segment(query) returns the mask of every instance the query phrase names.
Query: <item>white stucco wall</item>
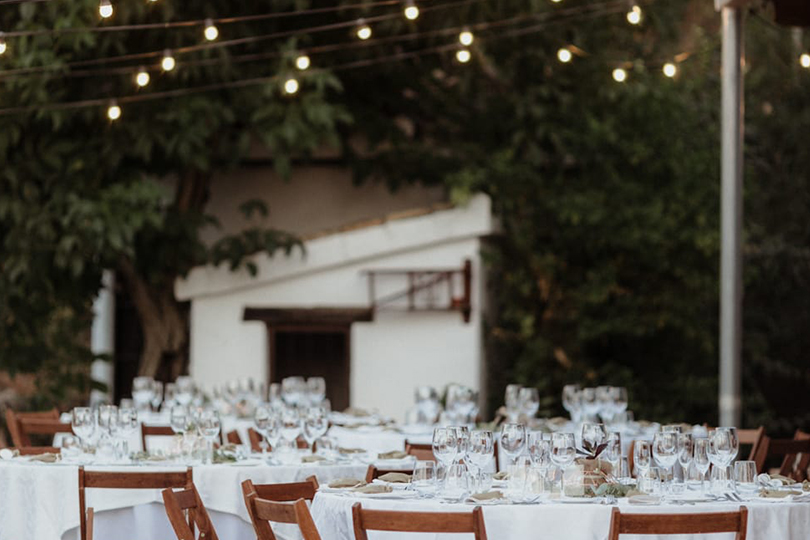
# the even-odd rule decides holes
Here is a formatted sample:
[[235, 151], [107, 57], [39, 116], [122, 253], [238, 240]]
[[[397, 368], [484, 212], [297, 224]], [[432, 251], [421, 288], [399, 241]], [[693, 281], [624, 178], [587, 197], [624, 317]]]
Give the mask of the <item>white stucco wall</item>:
[[243, 273], [232, 274], [223, 268], [199, 268], [175, 286], [178, 298], [191, 300], [191, 375], [201, 383], [209, 385], [237, 377], [269, 378], [266, 329], [263, 323], [242, 321], [244, 307], [306, 308], [311, 307], [363, 307], [369, 304], [367, 282], [362, 270], [389, 268], [460, 268], [466, 258], [473, 261], [473, 309], [471, 321], [465, 324], [459, 312], [380, 312], [370, 323], [356, 323], [352, 326], [351, 403], [355, 406], [373, 408], [401, 419], [412, 402], [413, 388], [420, 383], [440, 387], [455, 381], [476, 388], [480, 386], [482, 354], [481, 339], [481, 292], [480, 237], [492, 231], [489, 199], [481, 195], [466, 206], [317, 239], [307, 243], [307, 255], [272, 260], [262, 254], [255, 258], [260, 268], [259, 276], [251, 278]]

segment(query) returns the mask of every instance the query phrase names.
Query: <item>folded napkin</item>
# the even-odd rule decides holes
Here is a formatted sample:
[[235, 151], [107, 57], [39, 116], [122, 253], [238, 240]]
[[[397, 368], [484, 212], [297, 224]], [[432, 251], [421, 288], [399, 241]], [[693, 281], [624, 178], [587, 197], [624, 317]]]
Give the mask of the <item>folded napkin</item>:
[[785, 498], [791, 496], [795, 496], [802, 495], [802, 491], [792, 490], [777, 490], [765, 488], [760, 490], [759, 496], [763, 498], [773, 498], [778, 499]]
[[366, 484], [362, 480], [351, 478], [340, 478], [332, 481], [328, 484], [328, 487], [333, 488], [351, 488]]
[[629, 496], [627, 501], [631, 504], [644, 505], [652, 505], [659, 504], [661, 501], [660, 497], [651, 495], [643, 494]]
[[20, 455], [18, 450], [13, 450], [6, 448], [2, 448], [4, 449], [0, 449], [0, 459], [7, 460], [9, 460]]
[[493, 480], [507, 480], [509, 476], [508, 472], [504, 471], [501, 471], [496, 473], [492, 476]]
[[477, 502], [504, 499], [504, 495], [499, 491], [490, 491], [488, 492], [477, 493], [472, 495], [467, 499], [470, 501]]
[[314, 455], [308, 455], [301, 458], [301, 462], [304, 463], [315, 463], [325, 461], [327, 459], [322, 456], [317, 455], [313, 454]]
[[338, 451], [342, 454], [356, 454], [363, 453], [367, 452], [363, 449], [357, 448], [339, 448]]
[[809, 491], [810, 491], [810, 480], [804, 480], [802, 483], [802, 490], [806, 492]]
[[366, 417], [371, 416], [369, 412], [363, 409], [350, 407], [343, 411], [343, 414], [350, 416], [359, 417]]
[[59, 459], [59, 454], [51, 453], [45, 453], [41, 454], [33, 455], [29, 457], [29, 461], [34, 461], [46, 463], [55, 463]]
[[395, 472], [389, 472], [378, 477], [378, 479], [386, 482], [393, 483], [411, 483], [411, 475], [403, 473]]
[[378, 454], [378, 459], [383, 460], [390, 460], [405, 459], [410, 455], [403, 451], [392, 451]]
[[372, 484], [354, 488], [352, 491], [357, 493], [368, 494], [373, 494], [390, 493], [394, 490], [391, 487], [383, 484]]

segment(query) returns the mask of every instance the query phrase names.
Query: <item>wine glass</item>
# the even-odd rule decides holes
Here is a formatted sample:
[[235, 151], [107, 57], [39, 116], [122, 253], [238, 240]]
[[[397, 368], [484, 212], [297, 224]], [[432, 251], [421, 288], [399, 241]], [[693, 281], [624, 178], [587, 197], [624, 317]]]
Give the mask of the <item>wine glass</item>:
[[612, 391], [612, 387], [608, 386], [600, 386], [595, 389], [596, 400], [598, 408], [597, 413], [603, 422], [610, 422], [614, 413]]
[[637, 474], [637, 476], [644, 476], [648, 473], [651, 466], [652, 458], [650, 441], [637, 440], [634, 444], [633, 454], [635, 466], [641, 474]]
[[500, 447], [503, 453], [508, 459], [508, 464], [513, 464], [518, 456], [523, 452], [526, 442], [526, 429], [523, 424], [515, 423], [506, 423], [502, 425], [500, 437]]
[[577, 384], [571, 384], [563, 386], [562, 399], [562, 404], [566, 411], [568, 411], [572, 421], [579, 422], [580, 411], [581, 407], [580, 396], [580, 386]]
[[470, 429], [466, 426], [450, 426], [448, 427], [454, 431], [457, 441], [457, 453], [454, 462], [459, 462], [465, 459], [469, 450], [470, 438]]
[[517, 422], [520, 411], [520, 405], [519, 394], [522, 386], [518, 384], [511, 384], [506, 386], [505, 395], [505, 405], [507, 417], [510, 422]]
[[280, 435], [282, 439], [293, 444], [302, 432], [302, 422], [298, 410], [291, 408], [287, 408], [281, 413], [280, 430]]
[[560, 469], [561, 473], [560, 494], [564, 494], [564, 477], [565, 469], [573, 463], [576, 451], [575, 444], [575, 438], [573, 433], [567, 433], [559, 432], [552, 434], [551, 445], [551, 461]]
[[71, 417], [71, 426], [74, 433], [81, 441], [84, 446], [89, 445], [97, 428], [96, 420], [96, 416], [91, 408], [87, 407], [77, 407], [72, 410]]
[[291, 407], [295, 407], [302, 403], [306, 389], [306, 380], [302, 377], [296, 376], [294, 377], [287, 377], [282, 380], [281, 387], [281, 392], [282, 398], [287, 405]]
[[615, 408], [614, 420], [617, 416], [621, 417], [628, 407], [628, 395], [626, 387], [612, 387], [612, 391], [613, 403]]
[[189, 423], [189, 415], [187, 407], [183, 405], [175, 405], [171, 408], [170, 415], [170, 425], [173, 431], [177, 434], [185, 434], [187, 428]]
[[[263, 453], [266, 453], [269, 442], [269, 437], [268, 433], [272, 430], [275, 419], [273, 412], [270, 407], [264, 406], [258, 406], [254, 412], [254, 424], [258, 433], [264, 437], [265, 441], [262, 441], [262, 447]], [[276, 434], [278, 434], [278, 429], [276, 428]]]
[[653, 440], [653, 455], [657, 464], [663, 468], [662, 473], [668, 477], [674, 465], [678, 460], [678, 441], [679, 433], [671, 431], [661, 432], [655, 434]]
[[195, 390], [193, 380], [188, 376], [180, 376], [175, 380], [176, 390], [175, 398], [178, 403], [186, 406], [190, 404], [194, 398]]
[[455, 429], [444, 427], [436, 427], [433, 432], [432, 445], [433, 453], [439, 461], [445, 471], [456, 457], [458, 450], [458, 441]]
[[711, 445], [709, 438], [698, 438], [693, 440], [694, 444], [693, 459], [695, 467], [701, 475], [701, 490], [705, 495], [705, 477], [711, 465], [710, 452]]
[[606, 441], [607, 445], [604, 452], [606, 460], [610, 463], [613, 471], [614, 477], [619, 478], [619, 474], [617, 470], [622, 456], [622, 451], [621, 434], [618, 432], [611, 432], [608, 436]]
[[724, 454], [726, 457], [726, 466], [729, 466], [737, 457], [739, 450], [739, 441], [736, 427], [719, 427], [718, 430], [725, 430], [728, 434], [728, 448]]
[[153, 381], [152, 390], [152, 394], [151, 405], [154, 411], [160, 411], [160, 406], [163, 400], [163, 393], [164, 387], [162, 381]]
[[118, 412], [118, 418], [114, 428], [114, 435], [120, 439], [121, 454], [119, 457], [124, 458], [129, 452], [129, 439], [138, 431], [139, 425], [138, 414], [136, 408], [126, 407], [119, 407]]
[[316, 406], [310, 408], [307, 412], [304, 420], [303, 431], [304, 437], [313, 453], [315, 441], [326, 433], [328, 429], [328, 420], [326, 412], [323, 407]]
[[164, 387], [164, 394], [163, 409], [170, 411], [173, 406], [177, 404], [176, 399], [177, 390], [175, 383], [167, 383]]
[[207, 459], [209, 463], [213, 462], [213, 446], [214, 442], [219, 435], [221, 430], [221, 422], [218, 412], [211, 410], [204, 410], [199, 415], [197, 421], [197, 425], [199, 433], [207, 442]]
[[140, 376], [133, 379], [132, 392], [132, 396], [138, 409], [145, 410], [149, 408], [153, 393], [153, 385], [154, 381], [152, 377], [144, 376]]
[[485, 468], [491, 461], [494, 455], [494, 435], [492, 431], [486, 430], [475, 430], [469, 433], [469, 443], [466, 461], [474, 467], [476, 471], [476, 477], [480, 485], [483, 473]]
[[306, 382], [309, 400], [311, 405], [318, 405], [326, 398], [326, 383], [324, 377], [309, 377]]
[[550, 440], [544, 438], [543, 432], [530, 432], [528, 435], [528, 452], [532, 463], [542, 471], [546, 471], [550, 464], [551, 442]]
[[688, 474], [689, 468], [693, 459], [694, 453], [694, 439], [692, 434], [688, 433], [681, 433], [678, 438], [678, 462], [683, 470], [684, 482], [685, 484]]
[[531, 388], [525, 387], [520, 389], [518, 398], [521, 412], [525, 415], [528, 420], [534, 417], [538, 411], [540, 406], [539, 393], [537, 388]]
[[118, 418], [118, 407], [114, 405], [104, 404], [99, 406], [98, 413], [98, 426], [101, 431], [103, 431], [103, 435], [111, 436]]
[[607, 430], [604, 424], [586, 422], [582, 424], [581, 433], [581, 438], [583, 446], [587, 451], [595, 452], [597, 448], [607, 440]]
[[595, 388], [587, 387], [581, 390], [580, 396], [581, 406], [582, 404], [583, 419], [587, 421], [596, 421], [600, 406], [598, 401]]

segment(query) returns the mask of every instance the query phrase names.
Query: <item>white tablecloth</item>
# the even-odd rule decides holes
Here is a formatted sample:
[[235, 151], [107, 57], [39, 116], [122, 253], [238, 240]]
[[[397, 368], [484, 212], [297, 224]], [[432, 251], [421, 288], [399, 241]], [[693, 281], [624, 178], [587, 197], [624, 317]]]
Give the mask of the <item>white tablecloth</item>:
[[[28, 463], [16, 461], [0, 461], [0, 540], [58, 540], [62, 538], [78, 538], [79, 515], [78, 504], [78, 467], [74, 465]], [[249, 478], [256, 483], [276, 483], [300, 481], [314, 474], [322, 484], [339, 477], [364, 477], [367, 468], [365, 464], [324, 466], [312, 465], [278, 466], [199, 465], [193, 469], [194, 482], [204, 503], [211, 513], [216, 527], [221, 524], [232, 531], [242, 530], [238, 537], [248, 540], [255, 538], [244, 504], [241, 489], [241, 482]], [[163, 502], [159, 490], [127, 490], [87, 489], [87, 505], [97, 512], [95, 522], [99, 538], [118, 538], [124, 540], [149, 540], [174, 538], [161, 505], [152, 504]], [[185, 470], [183, 466], [153, 467], [95, 467], [87, 466], [87, 470], [113, 470], [138, 471]], [[239, 539], [221, 533], [222, 538]], [[168, 534], [153, 534], [164, 529]]]
[[[609, 531], [612, 506], [596, 504], [569, 504], [551, 502], [537, 505], [499, 505], [482, 507], [488, 537], [493, 540], [606, 540]], [[351, 497], [337, 494], [318, 493], [312, 505], [313, 517], [323, 540], [354, 540], [352, 525], [351, 508], [354, 503], [361, 502], [364, 508], [387, 510], [461, 512], [470, 512], [474, 506], [463, 504], [444, 504], [431, 500], [392, 500]], [[764, 502], [748, 502], [749, 517], [748, 528], [748, 540], [806, 540], [810, 534], [810, 503]], [[621, 512], [654, 513], [678, 513], [735, 511], [741, 503], [704, 503], [682, 506], [667, 505], [653, 506], [635, 506], [624, 501], [619, 504]], [[443, 535], [388, 533], [369, 533], [370, 540], [433, 540], [439, 538], [443, 540], [462, 540], [459, 535]], [[677, 536], [628, 536], [621, 540], [678, 540]], [[708, 535], [688, 538], [690, 540], [732, 540], [734, 535]]]
[[346, 447], [362, 448], [370, 453], [380, 453], [405, 450], [406, 441], [419, 444], [432, 444], [432, 428], [428, 431], [403, 431], [393, 428], [385, 428], [377, 426], [364, 426], [353, 428], [334, 426], [329, 430], [329, 436], [333, 437], [339, 446]]

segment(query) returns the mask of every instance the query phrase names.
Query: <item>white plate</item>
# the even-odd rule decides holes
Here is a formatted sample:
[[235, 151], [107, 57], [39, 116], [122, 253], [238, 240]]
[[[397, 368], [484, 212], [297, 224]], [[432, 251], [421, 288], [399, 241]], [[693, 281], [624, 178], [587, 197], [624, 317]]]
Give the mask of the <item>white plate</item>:
[[399, 491], [406, 490], [410, 487], [410, 483], [396, 483], [388, 482], [378, 479], [373, 479], [372, 484], [389, 486], [393, 489]]
[[418, 498], [419, 494], [413, 491], [399, 490], [387, 493], [351, 493], [352, 496], [361, 498], [384, 499], [407, 499]]

